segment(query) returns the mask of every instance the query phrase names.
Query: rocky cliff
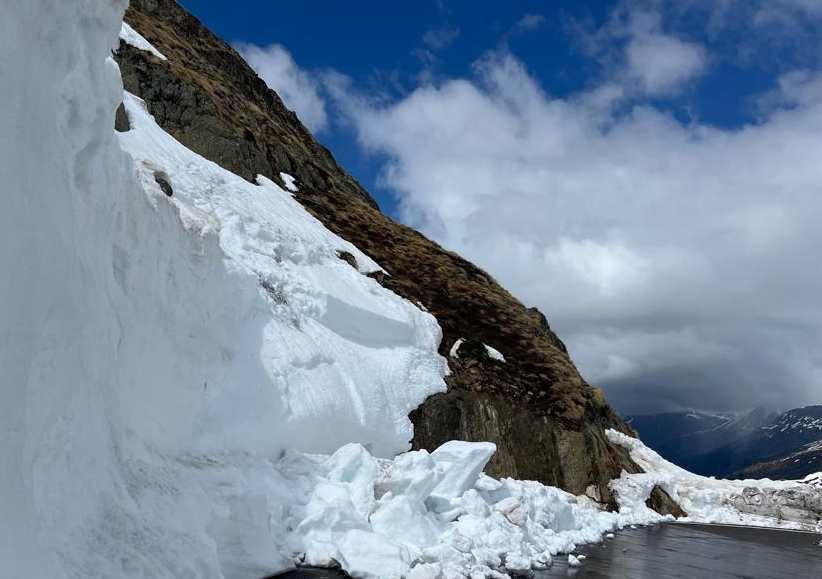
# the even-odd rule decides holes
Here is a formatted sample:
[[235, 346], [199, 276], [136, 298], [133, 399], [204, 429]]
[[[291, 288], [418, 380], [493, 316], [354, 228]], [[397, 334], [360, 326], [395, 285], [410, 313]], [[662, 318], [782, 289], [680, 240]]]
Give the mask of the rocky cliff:
[[[299, 187], [298, 200], [333, 232], [355, 244], [389, 273], [378, 280], [388, 289], [428, 309], [438, 320], [444, 333], [439, 353], [447, 357], [455, 341], [465, 338], [457, 357], [449, 357], [452, 374], [447, 380], [449, 392], [431, 397], [412, 414], [416, 448], [432, 448], [450, 439], [495, 441], [499, 449], [488, 468], [489, 474], [539, 480], [578, 493], [587, 492], [613, 505], [608, 481], [624, 470], [639, 471], [626, 452], [608, 441], [603, 432], [607, 428], [633, 433], [604, 399], [600, 390], [590, 387], [580, 375], [561, 340], [552, 331], [543, 313], [523, 305], [484, 271], [381, 213], [373, 199], [335, 160], [230, 46], [218, 38], [173, 0], [132, 0], [125, 20], [169, 59], [162, 60], [122, 43], [117, 55], [126, 90], [144, 99], [157, 122], [184, 145], [250, 181], [259, 173], [279, 183], [281, 170], [294, 176]], [[505, 362], [492, 358], [482, 344], [487, 343], [504, 353]], [[128, 122], [121, 110], [117, 124], [120, 131], [128, 130]], [[350, 254], [340, 253], [341, 259], [351, 260]]]

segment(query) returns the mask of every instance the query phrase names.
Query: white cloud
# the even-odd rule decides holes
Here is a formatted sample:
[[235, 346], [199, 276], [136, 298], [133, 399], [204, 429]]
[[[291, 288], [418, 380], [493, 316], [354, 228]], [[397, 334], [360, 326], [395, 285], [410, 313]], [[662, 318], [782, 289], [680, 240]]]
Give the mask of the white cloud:
[[440, 50], [446, 48], [458, 38], [459, 34], [459, 29], [444, 25], [444, 26], [427, 30], [424, 34], [422, 40], [431, 50]]
[[275, 44], [262, 48], [251, 44], [239, 43], [236, 48], [248, 63], [266, 83], [271, 88], [278, 94], [288, 108], [294, 110], [302, 122], [315, 133], [327, 129], [328, 121], [325, 102], [321, 95], [321, 84], [315, 76], [299, 67], [295, 62], [291, 54], [283, 47]]
[[544, 25], [546, 19], [543, 15], [530, 13], [525, 15], [517, 22], [516, 28], [520, 30], [536, 30], [540, 28]]
[[[820, 401], [822, 334], [822, 273], [818, 255], [822, 242], [822, 93], [807, 75], [785, 80], [783, 93], [790, 107], [772, 107], [760, 124], [736, 130], [721, 130], [696, 123], [685, 125], [654, 107], [639, 105], [615, 115], [602, 105], [604, 95], [620, 95], [619, 88], [607, 84], [562, 100], [548, 96], [517, 59], [505, 52], [489, 54], [475, 65], [474, 77], [421, 87], [396, 104], [376, 105], [343, 89], [334, 94], [356, 127], [361, 146], [389, 157], [381, 181], [400, 195], [403, 219], [487, 269], [527, 304], [541, 307], [566, 342], [585, 376], [608, 387], [610, 395], [629, 409], [648, 409], [646, 403], [739, 408], [762, 403], [780, 407]], [[673, 81], [649, 73], [649, 88], [669, 87]]]
[[659, 33], [649, 33], [636, 36], [629, 41], [626, 51], [628, 74], [639, 82], [644, 92], [654, 95], [661, 95], [675, 93], [687, 82], [701, 75], [706, 68], [707, 61], [706, 52], [702, 46]]

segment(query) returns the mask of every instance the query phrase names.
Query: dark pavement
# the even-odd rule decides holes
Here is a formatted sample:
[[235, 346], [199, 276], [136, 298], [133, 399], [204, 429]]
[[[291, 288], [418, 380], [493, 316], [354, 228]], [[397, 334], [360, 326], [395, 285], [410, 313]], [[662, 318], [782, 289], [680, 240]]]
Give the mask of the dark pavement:
[[[822, 535], [817, 534], [737, 527], [680, 524], [667, 524], [655, 526], [621, 530], [603, 543], [582, 547], [575, 552], [587, 556], [579, 568], [568, 568], [567, 557], [557, 556], [550, 570], [535, 572], [535, 579], [756, 579], [822, 579]], [[286, 579], [345, 579], [346, 575], [340, 571], [320, 569], [302, 569], [280, 576]]]
[[605, 543], [581, 547], [577, 552], [587, 555], [580, 568], [567, 567], [567, 557], [557, 557], [551, 569], [536, 575], [537, 579], [548, 579], [572, 577], [576, 579], [741, 579], [822, 579], [822, 547], [818, 545], [822, 535], [817, 534], [737, 527], [677, 524], [667, 524], [644, 528], [627, 529], [617, 532], [614, 539], [606, 539]]

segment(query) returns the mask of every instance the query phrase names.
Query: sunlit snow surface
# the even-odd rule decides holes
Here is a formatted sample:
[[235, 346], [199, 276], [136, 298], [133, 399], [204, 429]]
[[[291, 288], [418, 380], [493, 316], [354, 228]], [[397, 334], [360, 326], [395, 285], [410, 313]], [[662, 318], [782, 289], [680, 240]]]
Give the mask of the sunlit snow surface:
[[167, 58], [140, 34], [133, 29], [130, 25], [125, 22], [122, 22], [119, 38], [135, 48], [149, 52], [161, 60], [167, 60]]

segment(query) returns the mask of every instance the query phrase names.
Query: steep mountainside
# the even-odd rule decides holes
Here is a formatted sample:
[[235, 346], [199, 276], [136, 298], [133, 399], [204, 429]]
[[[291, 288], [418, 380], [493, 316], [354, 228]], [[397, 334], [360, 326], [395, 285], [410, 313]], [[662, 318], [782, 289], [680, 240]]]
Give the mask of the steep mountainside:
[[781, 458], [772, 461], [756, 463], [732, 474], [731, 477], [744, 479], [753, 478], [768, 478], [774, 480], [786, 480], [801, 479], [811, 474], [822, 471], [822, 440], [801, 447]]
[[[779, 415], [758, 409], [741, 416], [718, 417], [689, 412], [627, 417], [629, 424], [639, 432], [645, 442], [666, 458], [687, 469], [700, 474], [722, 477], [728, 476], [800, 478], [819, 469], [813, 460], [813, 444], [822, 440], [822, 406], [810, 406], [804, 408], [794, 409]], [[800, 451], [806, 444], [811, 446]]]
[[[589, 387], [577, 371], [564, 346], [541, 313], [520, 303], [482, 270], [381, 213], [368, 193], [352, 179], [230, 46], [216, 37], [173, 0], [133, 0], [125, 20], [169, 59], [162, 60], [122, 43], [117, 55], [126, 90], [144, 99], [159, 124], [186, 146], [250, 181], [259, 173], [281, 184], [280, 171], [294, 175], [299, 191], [295, 198], [335, 233], [349, 241], [382, 266], [389, 274], [376, 276], [385, 287], [430, 311], [439, 321], [444, 335], [439, 352], [446, 357], [455, 341], [465, 338], [458, 357], [449, 358], [452, 374], [447, 380], [448, 392], [430, 397], [411, 417], [415, 427], [414, 447], [431, 449], [450, 439], [494, 441], [500, 448], [488, 468], [489, 474], [539, 480], [579, 493], [589, 490], [612, 503], [608, 481], [624, 469], [635, 473], [637, 469], [625, 451], [610, 443], [603, 433], [608, 428], [633, 432], [605, 401], [600, 390]], [[491, 358], [483, 342], [503, 353], [505, 362]], [[124, 130], [128, 122], [120, 111], [117, 125]], [[350, 254], [341, 253], [340, 258], [352, 262]]]

